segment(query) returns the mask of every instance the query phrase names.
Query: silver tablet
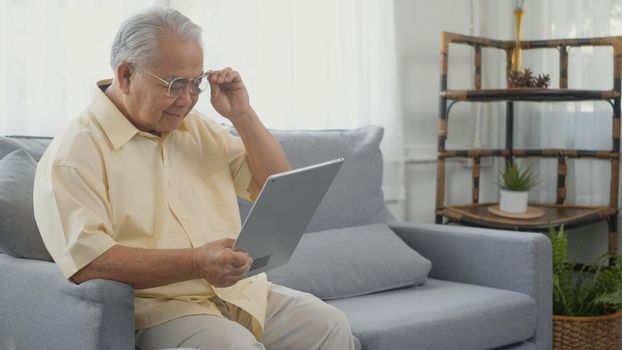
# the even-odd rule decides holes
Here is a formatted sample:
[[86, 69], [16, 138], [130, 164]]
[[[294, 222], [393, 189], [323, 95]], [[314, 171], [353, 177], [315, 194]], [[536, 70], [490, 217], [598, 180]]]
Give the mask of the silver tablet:
[[246, 276], [249, 277], [285, 264], [290, 258], [324, 196], [342, 165], [344, 160], [342, 158], [273, 175], [268, 178], [249, 214], [232, 249], [246, 251], [254, 260], [252, 265]]

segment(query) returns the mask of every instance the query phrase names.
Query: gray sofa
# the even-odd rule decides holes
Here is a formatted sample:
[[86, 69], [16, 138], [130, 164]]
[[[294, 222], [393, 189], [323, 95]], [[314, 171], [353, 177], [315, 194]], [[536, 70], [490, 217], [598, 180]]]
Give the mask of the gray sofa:
[[[366, 350], [387, 349], [551, 349], [551, 253], [548, 238], [538, 234], [400, 222], [394, 220], [384, 205], [381, 187], [382, 159], [379, 147], [383, 132], [381, 128], [371, 126], [353, 130], [311, 131], [274, 131], [294, 168], [343, 156], [346, 161], [289, 263], [268, 273], [273, 282], [315, 294], [343, 311], [350, 320], [357, 348]], [[134, 349], [133, 292], [129, 286], [114, 281], [94, 280], [77, 285], [66, 280], [47, 254], [34, 223], [31, 200], [34, 166], [50, 140], [45, 138], [0, 137], [0, 349]], [[249, 203], [240, 202], [241, 215], [248, 213]]]

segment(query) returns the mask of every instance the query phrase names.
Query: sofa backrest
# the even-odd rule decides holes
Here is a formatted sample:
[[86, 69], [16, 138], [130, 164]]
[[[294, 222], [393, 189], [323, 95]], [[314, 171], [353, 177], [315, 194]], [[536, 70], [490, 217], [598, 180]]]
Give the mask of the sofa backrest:
[[[342, 157], [346, 160], [306, 231], [311, 232], [329, 229], [387, 222], [393, 218], [385, 206], [382, 188], [382, 155], [379, 147], [383, 134], [383, 128], [375, 126], [368, 126], [351, 130], [293, 131], [272, 131], [283, 147], [292, 168], [297, 168]], [[51, 141], [49, 137], [0, 136], [0, 162], [6, 163], [0, 170], [0, 230], [0, 253], [5, 253], [20, 257], [52, 261], [37, 230], [32, 207], [32, 189], [36, 164]], [[240, 199], [240, 210], [243, 218], [248, 214], [251, 204]], [[18, 164], [21, 169], [10, 169], [9, 164]]]
[[[384, 132], [383, 128], [376, 126], [366, 126], [361, 128], [346, 130], [290, 131], [271, 130], [272, 134], [278, 139], [286, 154], [292, 169], [298, 168], [338, 158], [345, 158], [344, 163], [308, 227], [306, 232], [313, 232], [329, 229], [389, 222], [393, 217], [385, 206], [382, 188], [383, 158], [379, 147]], [[242, 219], [246, 217], [251, 207], [251, 203], [239, 200]]]
[[6, 137], [0, 136], [0, 159], [4, 158], [8, 154], [17, 150], [23, 149], [31, 155], [35, 161], [39, 160], [53, 138], [49, 137], [18, 136], [10, 136]]

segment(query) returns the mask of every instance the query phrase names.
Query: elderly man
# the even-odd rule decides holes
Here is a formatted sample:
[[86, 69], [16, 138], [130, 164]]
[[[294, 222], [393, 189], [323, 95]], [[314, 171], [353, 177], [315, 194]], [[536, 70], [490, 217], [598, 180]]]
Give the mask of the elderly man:
[[[200, 28], [180, 13], [171, 9], [153, 8], [125, 20], [114, 41], [110, 57], [115, 79], [97, 82], [91, 103], [68, 128], [54, 139], [39, 164], [35, 182], [35, 215], [46, 247], [66, 277], [77, 283], [93, 279], [109, 279], [123, 282], [135, 287], [135, 322], [137, 347], [144, 349], [183, 347], [212, 349], [353, 349], [349, 323], [341, 312], [310, 295], [268, 283], [265, 274], [243, 279], [253, 260], [245, 253], [230, 249], [241, 227], [235, 195], [252, 200], [270, 174], [287, 170], [289, 166], [280, 145], [264, 127], [250, 105], [247, 91], [238, 73], [230, 68], [204, 72]], [[215, 123], [201, 118], [191, 111], [199, 96], [209, 85], [211, 102], [217, 112], [231, 121], [241, 137], [234, 137]]]

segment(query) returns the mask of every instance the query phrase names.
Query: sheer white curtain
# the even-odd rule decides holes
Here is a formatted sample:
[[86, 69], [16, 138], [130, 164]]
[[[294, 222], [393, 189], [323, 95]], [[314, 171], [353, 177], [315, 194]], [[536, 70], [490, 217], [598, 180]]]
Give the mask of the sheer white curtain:
[[[593, 150], [598, 149], [611, 149], [611, 124], [612, 108], [607, 102], [587, 102], [561, 103], [516, 103], [515, 124], [515, 148], [564, 148]], [[617, 35], [622, 35], [622, 0], [602, 0], [594, 1], [572, 0], [548, 0], [536, 1], [526, 0], [524, 7], [524, 39], [531, 40], [566, 38], [584, 38]], [[610, 167], [608, 162], [587, 160], [568, 160], [567, 202], [588, 205], [598, 205], [607, 204], [609, 199], [609, 181]], [[611, 48], [573, 48], [569, 50], [568, 88], [610, 90], [613, 83], [613, 64]], [[502, 4], [495, 0], [482, 0], [482, 5], [488, 8], [488, 16], [482, 24], [488, 36], [503, 39], [511, 39], [513, 26], [512, 11], [515, 1], [507, 1]], [[524, 66], [532, 69], [535, 74], [546, 73], [551, 75], [553, 88], [559, 87], [559, 55], [557, 50], [524, 50]], [[542, 202], [554, 202], [556, 197], [556, 179], [557, 169], [555, 160], [542, 160], [537, 163], [541, 182], [530, 196]]]
[[[112, 75], [108, 62], [110, 44], [121, 21], [134, 12], [154, 4], [178, 9], [203, 27], [207, 68], [214, 69], [229, 66], [240, 71], [249, 89], [253, 105], [268, 128], [295, 129], [352, 128], [373, 123], [386, 128], [382, 148], [385, 158], [385, 192], [388, 199], [403, 199], [402, 160], [402, 131], [397, 88], [393, 1], [380, 0], [207, 0], [203, 1], [147, 0], [76, 0], [58, 1], [36, 0], [5, 0], [0, 5], [0, 75], [4, 81], [0, 86], [0, 134], [53, 135], [86, 106], [93, 82]], [[204, 95], [196, 108], [211, 118], [219, 119]]]
[[[533, 112], [538, 116], [532, 124], [538, 132], [539, 142], [545, 148], [564, 148], [609, 150], [612, 146], [611, 137], [611, 124], [612, 109], [609, 103], [602, 101], [594, 102], [589, 101], [557, 104], [545, 104], [537, 106]], [[549, 0], [530, 3], [534, 27], [538, 29], [541, 38], [584, 38], [617, 35], [622, 35], [622, 0], [583, 1], [579, 0]], [[591, 89], [606, 90], [613, 88], [613, 68], [612, 49], [603, 47], [592, 48], [591, 47], [569, 49], [568, 87], [576, 89]], [[569, 202], [586, 205], [599, 205], [608, 204], [610, 185], [610, 162], [590, 160], [570, 160], [568, 164], [569, 174], [567, 181]], [[557, 52], [549, 52], [529, 58], [534, 71], [552, 73], [554, 87], [559, 85], [558, 69], [559, 65]], [[543, 182], [540, 200], [555, 201], [556, 163], [552, 161], [541, 161], [540, 166]]]
[[[390, 199], [403, 199], [402, 157], [403, 141], [397, 86], [393, 2], [384, 0], [315, 0], [311, 1], [291, 0], [212, 0], [197, 2], [172, 0], [170, 5], [187, 14], [205, 29], [206, 66], [213, 69], [230, 66], [241, 72], [250, 93], [252, 104], [268, 127], [278, 129], [307, 129], [352, 128], [368, 124], [376, 124], [386, 128], [382, 148], [385, 159], [385, 198]], [[202, 99], [197, 108], [211, 116], [215, 115], [207, 99]]]
[[110, 0], [104, 1], [90, 0], [57, 1], [37, 0], [3, 0], [0, 4], [0, 75], [0, 134], [53, 135], [82, 109], [86, 106], [91, 88], [95, 81], [112, 75], [108, 62], [110, 47], [116, 30], [123, 19], [142, 8], [158, 2], [151, 0]]

